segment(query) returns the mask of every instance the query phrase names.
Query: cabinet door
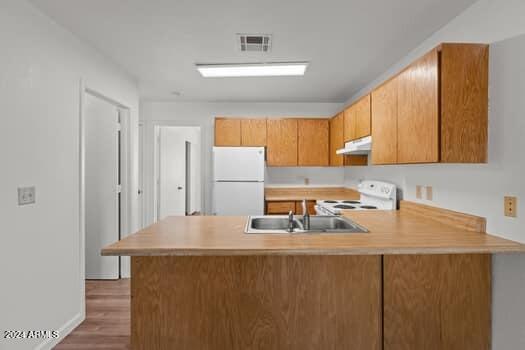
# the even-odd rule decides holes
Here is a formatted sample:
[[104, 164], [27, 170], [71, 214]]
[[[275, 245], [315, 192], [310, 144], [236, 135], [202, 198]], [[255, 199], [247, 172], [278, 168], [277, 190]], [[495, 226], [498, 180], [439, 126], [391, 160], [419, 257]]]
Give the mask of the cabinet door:
[[344, 130], [343, 135], [345, 143], [347, 141], [349, 141], [355, 139], [356, 132], [355, 115], [355, 105], [352, 105], [344, 110], [343, 114], [344, 122]]
[[344, 158], [344, 165], [347, 166], [367, 166], [368, 164], [368, 155], [345, 155]]
[[411, 65], [398, 76], [398, 163], [430, 163], [439, 161], [438, 116], [438, 51], [434, 49]]
[[354, 123], [355, 127], [354, 136], [356, 139], [368, 136], [371, 134], [371, 102], [370, 95], [367, 95], [359, 100], [355, 105]]
[[328, 119], [300, 119], [298, 122], [298, 166], [329, 166], [329, 123]]
[[384, 350], [395, 350], [418, 349], [435, 350], [447, 349], [452, 350], [467, 350], [490, 349], [491, 325], [491, 254], [455, 254], [453, 255], [385, 255], [383, 259], [383, 300]]
[[397, 121], [398, 105], [397, 76], [372, 92], [372, 134], [373, 138], [372, 147], [372, 164], [393, 164], [397, 163]]
[[266, 203], [267, 211], [267, 215], [283, 215], [288, 214], [291, 210], [295, 215], [296, 207], [296, 203], [292, 201], [287, 201], [283, 202], [279, 201], [271, 201]]
[[343, 166], [343, 155], [337, 155], [336, 151], [344, 146], [343, 136], [344, 130], [344, 116], [342, 112], [335, 117], [330, 120], [330, 151], [329, 158], [331, 166]]
[[266, 146], [267, 133], [266, 124], [266, 119], [241, 119], [241, 146]]
[[267, 166], [297, 166], [297, 150], [298, 145], [297, 140], [297, 119], [278, 119], [271, 120], [267, 120]]
[[215, 146], [241, 146], [241, 123], [239, 119], [219, 118], [215, 118]]
[[[316, 206], [316, 201], [310, 200], [308, 201], [307, 202], [307, 208], [309, 215], [316, 215], [315, 204]], [[298, 215], [302, 215], [304, 214], [302, 206], [302, 201], [297, 201], [296, 203], [296, 207], [295, 214]]]
[[440, 88], [441, 92], [441, 138], [440, 142], [441, 162], [454, 163], [487, 163], [488, 115], [488, 89], [489, 49], [488, 45], [447, 43], [441, 46], [440, 74], [441, 80]]

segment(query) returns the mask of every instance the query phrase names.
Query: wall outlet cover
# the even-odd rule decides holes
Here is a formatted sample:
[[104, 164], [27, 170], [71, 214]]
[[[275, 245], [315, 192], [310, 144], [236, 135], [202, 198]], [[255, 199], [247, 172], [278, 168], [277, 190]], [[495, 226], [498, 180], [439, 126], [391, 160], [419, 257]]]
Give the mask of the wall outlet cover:
[[433, 199], [433, 190], [432, 186], [426, 186], [426, 199], [430, 201], [434, 200]]
[[18, 190], [18, 205], [26, 205], [35, 203], [36, 199], [36, 191], [34, 186], [30, 186], [32, 187], [19, 187]]
[[517, 197], [511, 196], [505, 196], [504, 199], [504, 215], [508, 217], [517, 217]]

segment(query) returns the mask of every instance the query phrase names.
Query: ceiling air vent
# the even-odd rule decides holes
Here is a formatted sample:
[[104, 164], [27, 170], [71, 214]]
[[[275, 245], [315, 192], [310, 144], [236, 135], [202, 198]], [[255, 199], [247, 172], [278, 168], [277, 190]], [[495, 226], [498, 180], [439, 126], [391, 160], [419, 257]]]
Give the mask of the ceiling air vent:
[[237, 40], [238, 46], [241, 52], [269, 52], [271, 49], [271, 35], [267, 34], [237, 34]]

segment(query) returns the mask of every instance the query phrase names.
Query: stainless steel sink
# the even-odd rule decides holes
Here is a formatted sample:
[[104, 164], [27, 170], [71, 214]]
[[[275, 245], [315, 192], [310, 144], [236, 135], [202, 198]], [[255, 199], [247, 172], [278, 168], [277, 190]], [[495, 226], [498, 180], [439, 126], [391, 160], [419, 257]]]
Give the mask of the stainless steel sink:
[[310, 216], [310, 229], [305, 231], [302, 216], [294, 216], [293, 221], [293, 232], [288, 232], [288, 227], [289, 221], [288, 216], [275, 216], [252, 216], [248, 218], [247, 224], [245, 229], [245, 233], [250, 234], [279, 234], [302, 233], [339, 233], [343, 234], [356, 233], [365, 233], [369, 231], [358, 225], [345, 217], [335, 216]]
[[[262, 217], [251, 217], [249, 223], [249, 228], [260, 231], [286, 231], [289, 225], [289, 221], [288, 217], [283, 217], [266, 216]], [[299, 222], [295, 217], [292, 223], [294, 229], [300, 228]]]
[[[340, 216], [310, 216], [310, 231], [331, 232], [347, 232], [351, 233], [362, 232], [360, 233], [367, 232], [367, 230], [359, 226], [350, 220]], [[303, 218], [300, 216], [299, 221], [304, 227]]]

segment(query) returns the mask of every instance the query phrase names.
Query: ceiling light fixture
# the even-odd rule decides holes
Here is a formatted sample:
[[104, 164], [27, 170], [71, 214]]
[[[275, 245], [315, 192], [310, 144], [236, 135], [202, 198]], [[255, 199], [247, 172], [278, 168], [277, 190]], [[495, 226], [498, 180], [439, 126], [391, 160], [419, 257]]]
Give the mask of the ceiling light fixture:
[[214, 77], [250, 77], [273, 76], [300, 76], [304, 75], [309, 62], [273, 62], [271, 63], [257, 63], [235, 64], [196, 64], [197, 69], [203, 77], [207, 78]]

